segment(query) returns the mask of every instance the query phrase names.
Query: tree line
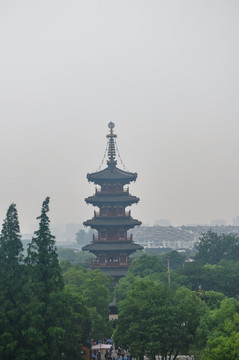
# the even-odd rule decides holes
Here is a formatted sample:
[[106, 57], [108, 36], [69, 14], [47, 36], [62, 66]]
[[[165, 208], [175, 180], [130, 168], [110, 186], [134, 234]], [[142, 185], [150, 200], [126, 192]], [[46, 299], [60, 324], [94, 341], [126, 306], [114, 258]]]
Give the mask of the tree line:
[[[115, 290], [115, 294], [119, 311], [119, 317], [114, 336], [115, 343], [130, 351], [133, 356], [143, 359], [145, 355], [150, 359], [155, 359], [156, 354], [166, 360], [168, 356], [175, 360], [179, 354], [195, 354], [195, 359], [208, 360], [224, 360], [239, 359], [239, 251], [239, 238], [237, 234], [217, 234], [210, 231], [201, 236], [200, 241], [196, 246], [197, 251], [192, 262], [187, 262], [183, 254], [174, 251], [161, 257], [145, 254], [134, 260], [126, 276], [120, 280]], [[171, 265], [170, 276], [170, 285], [168, 274], [168, 258]]]
[[87, 343], [89, 336], [98, 337], [112, 332], [108, 320], [108, 304], [110, 300], [110, 280], [99, 271], [90, 273], [80, 267], [73, 268], [69, 263], [65, 262], [60, 266], [58, 259], [54, 237], [50, 232], [48, 212], [49, 208], [49, 196], [43, 201], [39, 222], [39, 227], [28, 246], [26, 255], [24, 258], [17, 210], [15, 204], [11, 204], [4, 220], [0, 237], [0, 358], [6, 360], [29, 360], [82, 359], [82, 345]]
[[[72, 360], [82, 359], [82, 345], [87, 343], [90, 339], [96, 340], [113, 336], [116, 344], [129, 351], [132, 356], [142, 359], [145, 354], [150, 359], [155, 359], [155, 355], [161, 355], [164, 360], [168, 356], [175, 360], [179, 354], [193, 353], [200, 360], [229, 360], [238, 358], [239, 348], [239, 304], [238, 300], [239, 290], [239, 247], [238, 234], [221, 235], [210, 232], [202, 235], [193, 262], [187, 262], [183, 255], [175, 251], [161, 257], [148, 255], [144, 253], [134, 259], [125, 277], [120, 280], [113, 293], [112, 279], [98, 270], [89, 271], [74, 260], [74, 265], [65, 260], [59, 263], [54, 236], [50, 233], [49, 206], [48, 196], [43, 203], [39, 219], [39, 229], [35, 232], [24, 257], [16, 204], [11, 204], [4, 220], [0, 237], [0, 358], [8, 360], [44, 360], [67, 359]], [[109, 303], [114, 295], [119, 311], [119, 317], [114, 331], [108, 319], [109, 311]], [[167, 266], [169, 258], [170, 266], [170, 285]], [[81, 262], [86, 265], [84, 257]]]

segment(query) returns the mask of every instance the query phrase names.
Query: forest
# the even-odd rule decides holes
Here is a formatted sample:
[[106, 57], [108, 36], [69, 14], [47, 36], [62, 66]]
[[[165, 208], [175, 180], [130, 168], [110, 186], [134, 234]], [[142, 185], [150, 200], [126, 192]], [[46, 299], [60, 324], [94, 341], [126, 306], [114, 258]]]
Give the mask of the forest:
[[[101, 339], [113, 337], [114, 343], [129, 352], [131, 356], [141, 360], [145, 356], [152, 360], [159, 355], [164, 359], [168, 356], [175, 360], [179, 354], [193, 354], [195, 359], [208, 360], [227, 360], [239, 359], [239, 237], [235, 234], [226, 235], [209, 232], [202, 235], [193, 258], [189, 261], [185, 254], [175, 251], [159, 256], [140, 253], [134, 258], [126, 276], [113, 288], [113, 279], [105, 275], [100, 270], [90, 271], [87, 256], [81, 255], [71, 262], [71, 250], [60, 251], [59, 261], [55, 240], [50, 230], [49, 207], [49, 196], [43, 202], [39, 218], [39, 227], [24, 253], [15, 203], [9, 206], [0, 236], [0, 358], [8, 360], [50, 360], [61, 359], [78, 360], [82, 359], [82, 346]], [[109, 303], [115, 300], [119, 315], [116, 323], [109, 321]]]

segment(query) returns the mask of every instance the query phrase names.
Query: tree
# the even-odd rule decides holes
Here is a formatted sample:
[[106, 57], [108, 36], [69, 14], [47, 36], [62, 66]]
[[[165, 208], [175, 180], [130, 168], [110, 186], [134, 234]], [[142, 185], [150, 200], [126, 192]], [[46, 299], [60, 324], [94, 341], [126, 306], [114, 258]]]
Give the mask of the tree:
[[172, 338], [171, 342], [174, 349], [174, 352], [179, 353], [188, 352], [190, 344], [194, 343], [196, 335], [196, 330], [198, 326], [203, 315], [207, 312], [208, 308], [206, 304], [198, 297], [196, 292], [190, 290], [184, 287], [180, 287], [182, 288], [177, 289], [172, 299], [172, 303], [175, 310], [175, 321], [174, 323], [175, 329], [172, 333]]
[[127, 297], [128, 294], [137, 278], [130, 272], [128, 271], [125, 277], [121, 278], [115, 288], [114, 293], [116, 300], [117, 304], [118, 304]]
[[239, 330], [239, 306], [238, 302], [234, 299], [224, 299], [221, 303], [220, 307], [212, 310], [203, 316], [201, 320], [200, 325], [197, 330], [197, 335], [199, 344], [203, 347], [205, 347], [204, 354], [201, 358], [203, 360], [229, 360], [238, 358], [239, 348], [239, 338], [238, 334]]
[[86, 307], [86, 300], [78, 295], [63, 291], [63, 279], [60, 266], [58, 261], [54, 237], [51, 234], [49, 227], [50, 220], [47, 214], [49, 210], [49, 198], [47, 197], [42, 206], [41, 215], [38, 217], [39, 221], [39, 230], [35, 232], [35, 236], [29, 245], [28, 250], [28, 255], [26, 260], [29, 270], [30, 283], [32, 292], [31, 302], [28, 305], [26, 313], [23, 333], [24, 335], [26, 358], [30, 360], [46, 360], [50, 359], [54, 360], [62, 358], [63, 354], [68, 359], [76, 360], [81, 359], [81, 349], [80, 344], [85, 341], [90, 329], [89, 313]]
[[169, 256], [170, 264], [170, 268], [174, 270], [175, 270], [180, 267], [183, 266], [184, 262], [186, 257], [185, 254], [181, 254], [181, 253], [175, 250], [172, 250], [171, 252], [162, 255], [162, 262], [166, 268], [168, 263], [168, 258]]
[[203, 355], [200, 360], [227, 360], [238, 359], [239, 349], [239, 334], [238, 332], [234, 332], [229, 336], [220, 336], [208, 341], [207, 346]]
[[105, 275], [99, 270], [92, 271], [88, 271], [78, 266], [68, 268], [68, 269], [64, 274], [64, 278], [65, 286], [66, 290], [72, 294], [79, 294], [83, 295], [86, 300], [89, 313], [92, 324], [92, 328], [91, 337], [96, 340], [105, 336], [111, 337], [112, 333], [112, 328], [109, 322], [109, 303], [111, 300], [111, 295], [110, 291], [111, 285], [111, 281], [109, 277]]
[[144, 277], [154, 273], [158, 273], [162, 272], [166, 269], [165, 268], [162, 263], [160, 258], [156, 256], [146, 255], [148, 254], [144, 254], [141, 256], [133, 260], [132, 264], [129, 269], [129, 272], [136, 276]]
[[93, 255], [87, 252], [80, 251], [76, 252], [75, 250], [66, 248], [57, 248], [58, 258], [60, 262], [66, 260], [68, 260], [72, 265], [76, 265], [78, 264], [86, 268], [90, 268], [90, 267], [92, 256]]
[[178, 353], [187, 351], [190, 344], [194, 341], [195, 333], [201, 317], [207, 309], [206, 305], [196, 296], [196, 294], [185, 288], [181, 288], [176, 291], [171, 290], [167, 285], [159, 284], [146, 278], [142, 279], [137, 278], [133, 284], [126, 298], [119, 303], [119, 317], [117, 327], [114, 336], [115, 342], [125, 348], [130, 349], [132, 355], [142, 358], [146, 355], [151, 358], [160, 355], [165, 359], [167, 355], [174, 355], [175, 360]]
[[195, 291], [201, 290], [204, 291], [213, 291], [222, 293], [229, 297], [235, 297], [239, 295], [239, 262], [233, 261], [234, 260], [228, 261], [223, 260], [217, 265], [212, 265], [208, 264], [203, 266], [196, 262], [185, 264], [184, 268], [179, 270], [179, 273], [184, 276], [182, 278], [184, 285], [190, 288]]
[[58, 257], [55, 242], [55, 237], [51, 234], [49, 226], [50, 221], [47, 214], [49, 210], [49, 203], [50, 199], [51, 198], [47, 197], [42, 205], [41, 215], [36, 219], [39, 219], [39, 230], [35, 232], [35, 236], [32, 240], [28, 247], [28, 254], [26, 259], [26, 263], [31, 266], [32, 277], [34, 278], [33, 289], [39, 300], [46, 301], [48, 298], [51, 292], [60, 291], [63, 289], [63, 280], [60, 266], [58, 261]]
[[235, 261], [239, 260], [239, 235], [231, 233], [232, 234], [219, 234], [210, 230], [199, 238], [200, 242], [195, 246], [198, 252], [194, 258], [203, 264], [218, 264], [222, 259], [229, 260], [235, 260]]
[[17, 210], [15, 204], [11, 204], [8, 209], [2, 228], [2, 231], [0, 237], [0, 358], [8, 360], [15, 359], [21, 342], [21, 328], [18, 321], [23, 315], [23, 308], [27, 297], [27, 293], [23, 291], [25, 288], [24, 268], [22, 263], [23, 257], [23, 247], [21, 241], [20, 230]]
[[63, 290], [63, 279], [57, 257], [54, 239], [49, 230], [49, 219], [47, 215], [49, 208], [49, 197], [43, 203], [39, 228], [28, 249], [28, 256], [24, 264], [22, 252], [23, 248], [21, 241], [17, 211], [14, 203], [9, 207], [0, 237], [0, 358], [6, 360], [55, 360], [65, 358], [72, 360], [82, 360], [81, 345], [86, 343], [91, 327], [90, 317], [85, 298], [79, 294], [72, 294]]
[[198, 295], [200, 298], [202, 300], [206, 303], [210, 310], [216, 309], [220, 307], [222, 300], [223, 300], [227, 297], [222, 293], [213, 291], [207, 291], [199, 290]]

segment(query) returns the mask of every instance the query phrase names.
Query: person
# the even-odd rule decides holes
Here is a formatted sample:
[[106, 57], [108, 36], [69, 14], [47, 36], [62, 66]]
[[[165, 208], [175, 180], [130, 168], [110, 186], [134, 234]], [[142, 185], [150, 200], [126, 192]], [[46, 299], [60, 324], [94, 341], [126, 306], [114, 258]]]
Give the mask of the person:
[[92, 360], [96, 360], [96, 354], [94, 350], [91, 357], [92, 357]]
[[122, 348], [118, 347], [117, 352], [117, 353], [120, 358], [121, 354], [121, 349]]
[[101, 355], [100, 351], [98, 351], [97, 356], [97, 360], [101, 360]]

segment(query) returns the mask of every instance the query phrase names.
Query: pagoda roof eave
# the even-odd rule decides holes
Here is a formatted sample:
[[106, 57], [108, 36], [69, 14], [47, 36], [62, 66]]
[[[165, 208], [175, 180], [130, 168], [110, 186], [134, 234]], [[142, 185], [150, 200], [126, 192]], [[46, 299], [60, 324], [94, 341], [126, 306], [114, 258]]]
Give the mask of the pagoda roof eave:
[[96, 217], [98, 218], [93, 218], [84, 222], [83, 223], [84, 226], [89, 226], [93, 228], [99, 228], [107, 226], [105, 227], [123, 227], [132, 228], [136, 226], [140, 226], [142, 224], [141, 221], [139, 221], [130, 217], [117, 217], [112, 218], [106, 217]]
[[130, 195], [120, 194], [99, 194], [99, 193], [85, 199], [86, 203], [95, 204], [110, 204], [114, 203], [131, 204], [138, 203], [140, 199], [138, 197]]
[[108, 252], [116, 251], [120, 251], [133, 252], [137, 250], [142, 250], [143, 248], [143, 246], [136, 244], [132, 242], [105, 242], [99, 241], [87, 245], [82, 248], [83, 251], [88, 251], [98, 253], [104, 251], [110, 251]]
[[117, 180], [122, 183], [126, 184], [132, 181], [136, 181], [137, 177], [137, 173], [128, 172], [118, 168], [115, 166], [108, 166], [108, 167], [100, 171], [92, 173], [88, 173], [87, 176], [88, 181], [99, 185], [106, 181], [117, 181]]

